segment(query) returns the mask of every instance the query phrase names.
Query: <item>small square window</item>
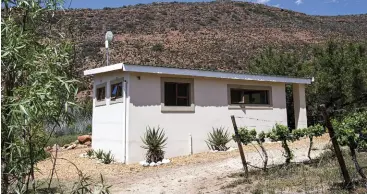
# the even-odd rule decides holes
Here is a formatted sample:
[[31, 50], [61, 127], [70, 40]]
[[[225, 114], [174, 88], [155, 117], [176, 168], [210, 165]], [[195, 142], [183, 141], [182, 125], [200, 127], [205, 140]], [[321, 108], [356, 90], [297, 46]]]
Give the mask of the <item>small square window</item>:
[[105, 93], [106, 95], [106, 87], [99, 87], [101, 88], [97, 88], [96, 97], [97, 101], [104, 101], [106, 96]]
[[119, 98], [122, 98], [123, 97], [123, 93], [122, 91], [123, 87], [122, 82], [118, 82], [118, 83], [111, 84], [111, 100], [115, 100]]
[[170, 82], [166, 82], [164, 83], [164, 87], [165, 103], [164, 101], [165, 106], [190, 106], [190, 84], [188, 83], [178, 83]]
[[194, 79], [186, 78], [161, 78], [161, 112], [195, 112], [194, 95]]

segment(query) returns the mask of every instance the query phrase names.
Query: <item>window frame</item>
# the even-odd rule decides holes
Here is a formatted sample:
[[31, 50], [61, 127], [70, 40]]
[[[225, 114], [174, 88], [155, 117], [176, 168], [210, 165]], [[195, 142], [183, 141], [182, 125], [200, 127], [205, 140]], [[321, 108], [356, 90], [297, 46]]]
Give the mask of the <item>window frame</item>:
[[[98, 106], [102, 106], [106, 105], [107, 94], [108, 94], [107, 82], [103, 83], [102, 83], [95, 86], [95, 95], [94, 93], [95, 99], [95, 104], [96, 108]], [[105, 89], [105, 96], [104, 100], [98, 101], [97, 98], [98, 95], [97, 92], [99, 88], [103, 88], [104, 87]]]
[[[110, 104], [122, 103], [124, 98], [124, 78], [118, 78], [120, 79], [111, 80], [109, 85], [110, 89], [109, 92], [110, 100]], [[112, 99], [112, 92], [113, 90], [112, 85], [118, 83], [121, 82], [122, 84], [122, 96], [118, 98]]]
[[[194, 112], [195, 110], [194, 90], [194, 79], [192, 78], [181, 78], [165, 77], [161, 77], [161, 112]], [[189, 100], [189, 106], [166, 106], [165, 103], [165, 84], [166, 82], [179, 83], [188, 83], [189, 85], [189, 97], [188, 102]]]
[[[273, 108], [272, 93], [272, 87], [270, 86], [263, 86], [245, 85], [233, 85], [229, 84], [227, 88], [228, 107], [230, 109], [236, 109], [251, 108], [255, 109], [264, 108]], [[260, 90], [262, 91], [267, 90], [268, 104], [232, 104], [231, 101], [231, 89], [248, 90]]]

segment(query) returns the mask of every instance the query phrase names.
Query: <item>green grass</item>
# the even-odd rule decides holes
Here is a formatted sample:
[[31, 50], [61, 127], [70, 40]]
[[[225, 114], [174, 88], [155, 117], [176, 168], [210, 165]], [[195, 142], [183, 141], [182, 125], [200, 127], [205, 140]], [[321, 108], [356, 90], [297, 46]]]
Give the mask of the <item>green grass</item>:
[[59, 144], [57, 145], [62, 146], [66, 144], [69, 144], [77, 140], [77, 137], [80, 135], [62, 135], [64, 136], [52, 137], [50, 138], [47, 144], [47, 146], [53, 146], [55, 144]]
[[[287, 166], [282, 165], [269, 168], [267, 174], [260, 170], [256, 170], [250, 171], [249, 176], [250, 181], [246, 180], [243, 173], [236, 173], [228, 176], [234, 180], [221, 188], [230, 193], [234, 193], [241, 190], [251, 191], [251, 193], [281, 193], [283, 192], [290, 193], [349, 193], [350, 192], [342, 188], [343, 179], [339, 170], [339, 166], [335, 157], [329, 150], [324, 155], [310, 163], [292, 163]], [[355, 169], [351, 159], [348, 153], [344, 152], [344, 157], [351, 177], [356, 180], [354, 190], [350, 193], [367, 193], [367, 189], [363, 185], [359, 176]], [[367, 153], [359, 153], [358, 159], [361, 166], [367, 166]], [[249, 181], [252, 184], [248, 184]]]

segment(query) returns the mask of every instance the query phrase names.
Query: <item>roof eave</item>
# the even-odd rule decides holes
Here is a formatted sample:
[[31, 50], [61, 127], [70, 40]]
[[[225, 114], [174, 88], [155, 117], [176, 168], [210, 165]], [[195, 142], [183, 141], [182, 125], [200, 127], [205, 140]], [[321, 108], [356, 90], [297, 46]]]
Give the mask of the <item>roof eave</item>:
[[93, 69], [84, 71], [84, 75], [91, 75], [108, 72], [112, 71], [121, 70], [128, 72], [152, 73], [156, 74], [179, 75], [199, 77], [208, 77], [213, 78], [232, 79], [243, 80], [260, 81], [276, 82], [287, 83], [310, 84], [314, 81], [313, 78], [298, 78], [278, 76], [259, 75], [245, 74], [241, 74], [221, 72], [207, 71], [199, 70], [183, 69], [177, 68], [159, 67], [153, 66], [131, 65], [121, 63], [117, 64]]

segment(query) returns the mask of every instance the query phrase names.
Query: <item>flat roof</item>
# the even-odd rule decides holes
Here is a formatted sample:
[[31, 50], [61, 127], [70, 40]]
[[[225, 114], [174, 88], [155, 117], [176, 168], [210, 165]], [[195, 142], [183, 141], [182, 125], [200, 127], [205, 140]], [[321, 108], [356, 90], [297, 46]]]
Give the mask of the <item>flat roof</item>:
[[121, 70], [127, 72], [153, 73], [156, 74], [179, 75], [198, 77], [220, 78], [225, 79], [249, 80], [258, 81], [276, 82], [287, 83], [311, 84], [314, 78], [300, 78], [281, 76], [263, 75], [249, 74], [245, 74], [231, 73], [211, 71], [197, 70], [176, 68], [151, 66], [133, 65], [119, 63], [111, 65], [92, 69], [84, 71], [84, 75], [89, 76], [87, 75], [92, 75]]

